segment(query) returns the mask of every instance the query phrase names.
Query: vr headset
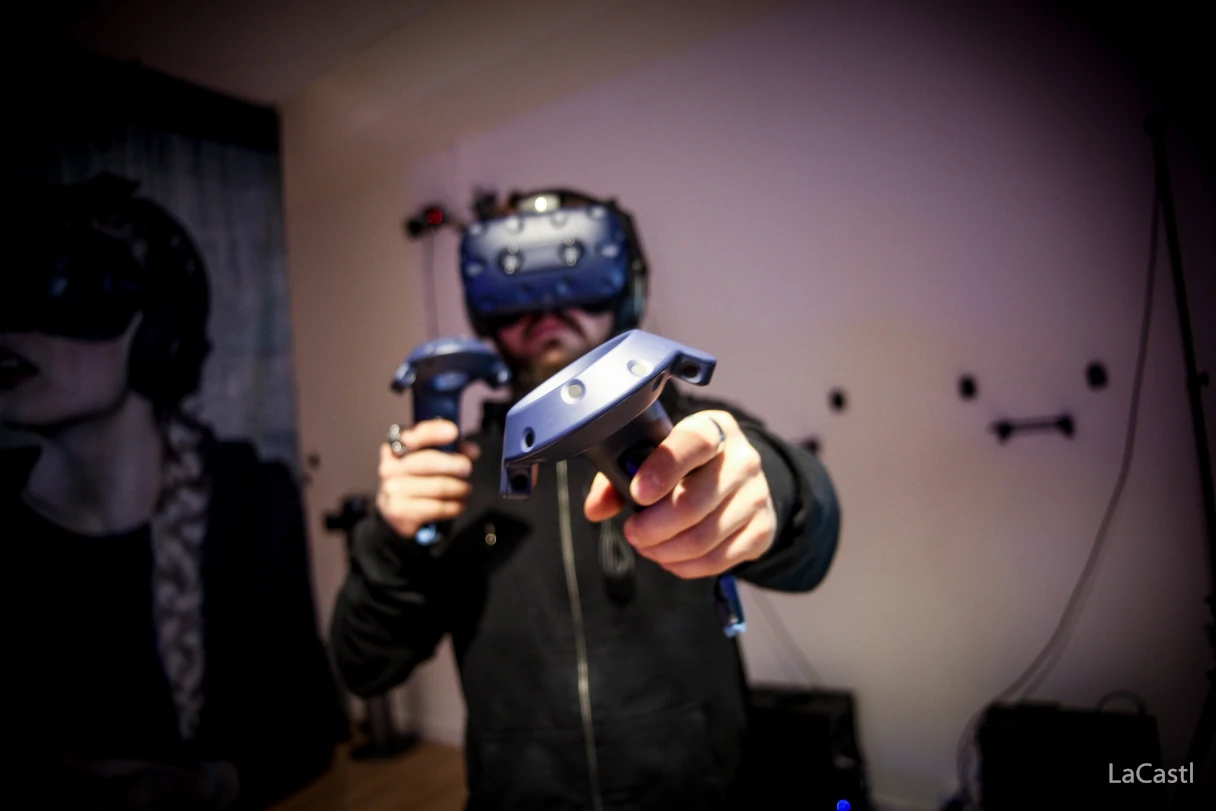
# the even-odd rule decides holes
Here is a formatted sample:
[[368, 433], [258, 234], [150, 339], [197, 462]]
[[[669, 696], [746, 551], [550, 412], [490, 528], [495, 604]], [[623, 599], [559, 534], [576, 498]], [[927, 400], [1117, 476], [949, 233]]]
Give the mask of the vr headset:
[[614, 312], [614, 330], [619, 333], [638, 326], [645, 307], [647, 267], [631, 217], [612, 201], [602, 201], [574, 191], [550, 190], [513, 196], [513, 214], [484, 217], [465, 228], [460, 251], [460, 267], [468, 314], [475, 331], [484, 337], [524, 315], [577, 307], [590, 312]]
[[[17, 252], [0, 276], [0, 332], [39, 332], [78, 340], [99, 341], [111, 340], [124, 333], [143, 304], [143, 271], [126, 246], [96, 230], [89, 221], [88, 206], [98, 189], [65, 189], [39, 185], [15, 219], [13, 238]], [[99, 191], [104, 194], [130, 194], [112, 185]]]
[[81, 183], [64, 186], [24, 181], [21, 209], [8, 221], [16, 253], [0, 272], [0, 332], [34, 332], [82, 341], [111, 341], [123, 335], [140, 315], [130, 354], [130, 386], [159, 405], [173, 407], [199, 388], [203, 364], [211, 348], [206, 327], [209, 310], [209, 290], [202, 258], [190, 236], [170, 214], [152, 202], [134, 197], [138, 182], [103, 173]]

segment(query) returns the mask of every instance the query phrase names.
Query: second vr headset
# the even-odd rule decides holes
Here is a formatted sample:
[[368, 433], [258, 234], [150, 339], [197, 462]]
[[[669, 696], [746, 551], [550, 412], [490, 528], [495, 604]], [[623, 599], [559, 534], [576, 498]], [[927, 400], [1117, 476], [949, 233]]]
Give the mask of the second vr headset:
[[469, 319], [479, 335], [488, 336], [497, 328], [527, 314], [571, 308], [614, 313], [614, 331], [618, 333], [637, 327], [644, 312], [647, 289], [647, 266], [631, 216], [612, 201], [601, 201], [578, 192], [557, 189], [512, 196], [511, 212], [503, 216], [486, 216], [466, 227], [460, 249], [460, 269]]
[[173, 216], [152, 201], [136, 196], [137, 182], [102, 172], [81, 183], [64, 185], [21, 179], [16, 187], [23, 204], [10, 218], [8, 236], [13, 249], [8, 265], [0, 274], [0, 332], [31, 332], [79, 341], [106, 342], [118, 339], [140, 318], [133, 340], [130, 361], [132, 387], [162, 405], [174, 405], [198, 388], [204, 361], [210, 350], [207, 328], [210, 295], [203, 260], [189, 234]]
[[145, 273], [127, 246], [98, 230], [94, 221], [99, 211], [130, 196], [133, 186], [107, 174], [83, 184], [63, 186], [27, 180], [21, 182], [22, 205], [10, 222], [11, 261], [0, 278], [0, 332], [34, 331], [85, 341], [106, 341], [115, 339], [126, 330], [145, 301]]

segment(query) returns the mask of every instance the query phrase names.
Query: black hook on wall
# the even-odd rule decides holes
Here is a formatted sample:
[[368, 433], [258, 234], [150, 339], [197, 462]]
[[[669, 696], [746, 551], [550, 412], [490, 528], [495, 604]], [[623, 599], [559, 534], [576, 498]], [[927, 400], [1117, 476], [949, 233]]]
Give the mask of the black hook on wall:
[[[990, 429], [1003, 444], [1016, 434], [1031, 432], [1057, 431], [1069, 438], [1074, 437], [1076, 430], [1076, 421], [1072, 413], [1064, 413], [1056, 416], [1033, 418], [1021, 420], [1003, 419], [991, 423]], [[1096, 360], [1086, 365], [1085, 378], [1088, 388], [1095, 391], [1106, 388], [1109, 383], [1109, 377], [1105, 364]], [[974, 375], [965, 372], [958, 378], [957, 389], [959, 397], [964, 400], [975, 400], [978, 394], [978, 385]]]
[[846, 393], [842, 388], [836, 387], [829, 392], [829, 406], [832, 411], [839, 412], [846, 410], [848, 403], [848, 398]]
[[1015, 434], [1026, 432], [1058, 431], [1071, 439], [1075, 433], [1075, 421], [1071, 414], [1066, 413], [1055, 417], [1036, 418], [1024, 420], [1000, 420], [993, 423], [991, 429], [1003, 444]]
[[[848, 409], [848, 396], [842, 387], [835, 387], [828, 392], [828, 404], [831, 411], [841, 413]], [[809, 436], [798, 442], [799, 446], [817, 456], [821, 454], [822, 448], [822, 442], [819, 436]]]

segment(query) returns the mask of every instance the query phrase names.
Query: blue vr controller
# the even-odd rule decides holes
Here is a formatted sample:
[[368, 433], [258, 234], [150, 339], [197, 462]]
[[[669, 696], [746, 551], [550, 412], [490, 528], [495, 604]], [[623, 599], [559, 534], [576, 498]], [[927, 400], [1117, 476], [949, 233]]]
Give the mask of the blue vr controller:
[[[413, 411], [415, 423], [440, 417], [460, 425], [460, 400], [466, 386], [481, 380], [496, 389], [510, 383], [511, 373], [498, 354], [477, 340], [469, 338], [440, 338], [428, 342], [415, 349], [398, 368], [391, 385], [393, 392], [402, 393], [408, 389], [413, 389]], [[442, 528], [436, 525], [428, 525], [420, 528], [415, 540], [424, 547], [434, 544], [442, 535]], [[459, 439], [439, 449], [448, 452], [458, 452], [460, 445]], [[389, 437], [394, 453], [400, 453], [402, 449], [394, 437]]]
[[[644, 460], [670, 433], [673, 424], [658, 399], [662, 388], [672, 376], [698, 386], [707, 385], [717, 364], [714, 357], [661, 337], [633, 329], [599, 346], [555, 375], [516, 404], [507, 414], [505, 425], [501, 487], [504, 498], [526, 498], [531, 494], [533, 465], [564, 460], [585, 453], [635, 511], [643, 509], [629, 498], [629, 485]], [[747, 628], [734, 575], [721, 575], [716, 582], [716, 604], [726, 635], [732, 638]]]

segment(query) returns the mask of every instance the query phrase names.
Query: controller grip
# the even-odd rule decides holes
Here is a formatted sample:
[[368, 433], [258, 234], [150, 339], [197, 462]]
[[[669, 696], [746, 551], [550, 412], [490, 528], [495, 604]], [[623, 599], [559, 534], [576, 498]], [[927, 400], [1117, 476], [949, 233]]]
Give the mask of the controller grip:
[[438, 391], [425, 385], [415, 386], [413, 402], [414, 419], [415, 423], [433, 419], [445, 419], [459, 425], [460, 419], [459, 411], [460, 401], [460, 392]]
[[[630, 495], [631, 482], [643, 462], [671, 432], [673, 426], [661, 404], [656, 400], [640, 417], [600, 444], [592, 447], [586, 453], [635, 513], [643, 511], [644, 507], [633, 501]], [[746, 621], [735, 577], [730, 574], [722, 574], [715, 581], [715, 603], [725, 634], [732, 638], [746, 630]]]
[[[459, 425], [459, 392], [442, 392], [429, 389], [425, 386], [420, 386], [414, 389], [414, 411], [415, 423], [431, 419], [445, 419]], [[430, 546], [436, 543], [451, 526], [449, 521], [441, 524], [431, 524], [421, 527], [415, 536], [415, 541], [422, 546]], [[459, 453], [461, 442], [459, 437], [454, 441], [435, 448], [447, 453]]]
[[625, 501], [637, 511], [643, 508], [633, 502], [629, 495], [632, 479], [643, 462], [668, 435], [672, 429], [672, 424], [661, 404], [657, 400], [637, 418], [599, 444], [588, 449], [585, 454], [605, 476]]

